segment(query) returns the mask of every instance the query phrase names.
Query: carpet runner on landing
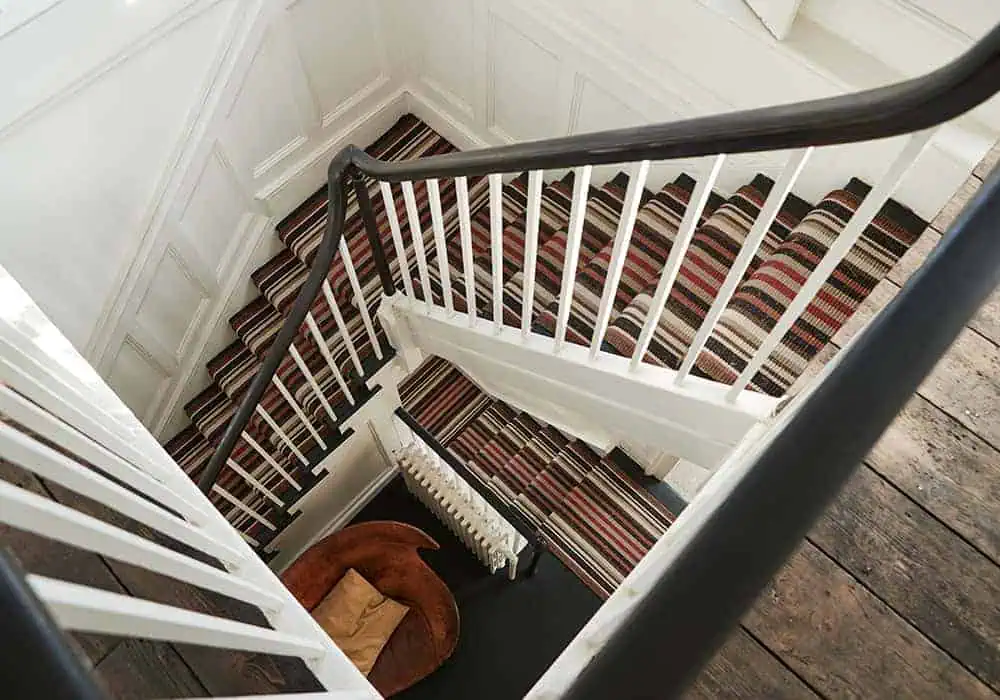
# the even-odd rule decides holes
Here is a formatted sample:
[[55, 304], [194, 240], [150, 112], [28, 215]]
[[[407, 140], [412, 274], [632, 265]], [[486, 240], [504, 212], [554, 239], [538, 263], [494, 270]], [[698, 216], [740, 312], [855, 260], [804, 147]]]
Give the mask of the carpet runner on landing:
[[404, 407], [428, 430], [468, 465], [482, 483], [518, 512], [539, 531], [554, 554], [599, 596], [608, 597], [674, 520], [676, 516], [605, 456], [601, 456], [581, 441], [565, 435], [538, 420], [490, 397], [455, 367], [439, 357], [428, 358], [399, 388]]

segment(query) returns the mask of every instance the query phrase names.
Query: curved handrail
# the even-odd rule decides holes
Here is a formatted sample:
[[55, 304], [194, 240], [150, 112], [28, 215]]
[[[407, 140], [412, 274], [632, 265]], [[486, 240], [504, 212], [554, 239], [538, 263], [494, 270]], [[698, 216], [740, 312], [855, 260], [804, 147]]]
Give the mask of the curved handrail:
[[698, 118], [448, 154], [409, 161], [381, 161], [350, 144], [334, 156], [328, 169], [328, 222], [305, 283], [199, 481], [201, 489], [208, 492], [243, 432], [321, 287], [342, 239], [348, 178], [358, 184], [365, 175], [388, 182], [606, 164], [643, 160], [654, 160], [832, 145], [890, 137], [941, 124], [979, 105], [1000, 90], [1000, 24], [959, 57], [929, 74], [892, 85], [835, 97]]

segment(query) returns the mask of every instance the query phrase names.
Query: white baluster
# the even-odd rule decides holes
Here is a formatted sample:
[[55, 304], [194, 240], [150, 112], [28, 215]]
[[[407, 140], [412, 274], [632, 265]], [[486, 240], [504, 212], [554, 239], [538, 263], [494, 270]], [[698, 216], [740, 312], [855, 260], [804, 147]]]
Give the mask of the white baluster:
[[503, 325], [503, 219], [502, 178], [500, 174], [490, 174], [489, 179], [491, 263], [493, 290], [493, 310], [495, 331], [499, 333]]
[[332, 313], [339, 332], [343, 338], [345, 345], [356, 371], [360, 377], [364, 377], [365, 373], [360, 358], [335, 298], [329, 285], [328, 281], [324, 280], [321, 289], [326, 302]]
[[326, 449], [327, 445], [298, 404], [290, 392], [279, 378], [277, 374], [272, 375], [272, 382], [289, 405], [293, 410], [295, 414], [322, 449]]
[[725, 396], [728, 402], [735, 401], [811, 301], [842, 259], [850, 250], [889, 197], [897, 184], [916, 160], [933, 136], [933, 129], [911, 134], [905, 146], [876, 185], [869, 193], [776, 323]]
[[342, 237], [340, 245], [340, 254], [344, 261], [346, 271], [362, 320], [376, 356], [380, 361], [383, 357], [383, 352], [370, 315], [350, 252], [345, 240]]
[[586, 216], [587, 201], [592, 170], [592, 166], [588, 165], [576, 169], [571, 211], [567, 234], [567, 244], [562, 275], [560, 296], [555, 337], [555, 353], [559, 352], [563, 345], [573, 296], [583, 227]]
[[447, 249], [440, 198], [439, 184], [437, 179], [428, 179], [427, 185], [436, 253], [438, 260], [438, 266], [445, 309], [449, 316], [453, 313], [454, 309], [451, 290], [450, 267], [447, 255]]
[[814, 149], [810, 147], [793, 151], [790, 155], [785, 167], [766, 200], [743, 245], [692, 342], [676, 376], [675, 383], [680, 385], [688, 375], [740, 282], [778, 214], [781, 206], [808, 160]]
[[254, 409], [271, 429], [300, 461], [304, 465], [308, 466], [308, 460], [286, 433], [281, 428], [259, 403]]
[[468, 317], [470, 328], [475, 325], [477, 313], [474, 272], [474, 264], [471, 231], [471, 222], [467, 178], [463, 176], [455, 179], [463, 262], [463, 271], [468, 311]]
[[410, 268], [405, 246], [402, 237], [393, 195], [390, 184], [382, 181], [380, 187], [387, 214], [387, 219], [389, 223], [393, 242], [399, 264], [404, 290], [408, 298], [412, 301], [415, 297], [410, 276]]
[[306, 323], [310, 333], [318, 346], [321, 354], [326, 362], [341, 389], [344, 393], [349, 402], [353, 405], [355, 402], [352, 394], [347, 384], [337, 366], [335, 359], [330, 352], [325, 339], [311, 313], [306, 314]]
[[423, 234], [412, 182], [403, 182], [402, 187], [411, 237], [413, 245], [422, 289], [426, 306], [429, 311], [432, 303], [432, 299], [426, 255], [423, 238]]
[[146, 471], [160, 480], [165, 473], [161, 466], [152, 463], [132, 445], [106, 426], [99, 416], [90, 411], [88, 404], [80, 402], [78, 395], [46, 376], [39, 368], [26, 365], [19, 366], [10, 361], [11, 357], [4, 343], [0, 342], [0, 382], [11, 386], [35, 403], [91, 438], [138, 469]]
[[11, 484], [0, 481], [0, 522], [59, 542], [149, 570], [271, 610], [278, 610], [282, 605], [282, 599], [237, 577], [122, 529]]
[[639, 366], [648, 348], [679, 271], [688, 247], [700, 220], [726, 156], [721, 154], [713, 158], [710, 166], [704, 176], [699, 178], [685, 212], [675, 240], [672, 246], [650, 305], [649, 311], [630, 362], [630, 370], [635, 371]]
[[226, 462], [227, 466], [248, 483], [252, 488], [260, 493], [280, 507], [284, 507], [284, 503], [269, 489], [258, 480], [241, 467], [235, 460], [230, 457]]
[[252, 509], [216, 483], [212, 487], [212, 492], [224, 499], [244, 514], [248, 516], [270, 530], [276, 531], [276, 526], [263, 516]]
[[529, 171], [528, 183], [525, 238], [521, 325], [522, 337], [527, 337], [530, 332], [533, 313], [539, 225], [540, 221], [541, 195], [543, 183], [543, 172], [539, 170]]
[[18, 465], [38, 476], [98, 502], [151, 528], [223, 561], [238, 562], [243, 558], [237, 551], [218, 543], [198, 529], [156, 505], [109, 480], [95, 471], [44, 445], [8, 425], [0, 423], [0, 452], [6, 460]]
[[303, 375], [310, 386], [314, 394], [324, 409], [330, 419], [335, 423], [338, 421], [336, 414], [324, 395], [322, 390], [307, 366], [294, 344], [289, 345], [289, 352], [299, 370]]
[[627, 255], [635, 222], [644, 191], [644, 187], [650, 164], [648, 160], [632, 164], [624, 203], [613, 245], [609, 267], [595, 323], [590, 349], [590, 358], [595, 359], [604, 339], [621, 275]]
[[125, 461], [68, 424], [63, 422], [5, 386], [0, 386], [0, 413], [30, 430], [42, 436], [97, 467], [106, 473], [167, 507], [179, 512], [193, 524], [204, 523], [210, 514], [206, 504], [195, 503], [170, 489], [158, 480]]
[[119, 636], [132, 637], [283, 655], [292, 655], [313, 659], [325, 653], [323, 647], [316, 641], [275, 631], [267, 628], [226, 619], [81, 585], [29, 574], [26, 581], [63, 629]]
[[301, 487], [293, 477], [283, 469], [279, 463], [255, 440], [245, 431], [242, 434], [243, 439], [265, 460], [270, 467], [295, 489], [301, 491]]

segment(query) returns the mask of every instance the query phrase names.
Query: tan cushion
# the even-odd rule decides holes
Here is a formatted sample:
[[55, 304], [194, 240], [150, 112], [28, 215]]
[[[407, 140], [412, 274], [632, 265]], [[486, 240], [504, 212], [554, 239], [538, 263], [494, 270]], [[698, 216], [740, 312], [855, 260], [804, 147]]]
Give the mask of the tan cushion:
[[408, 607], [384, 596], [357, 572], [353, 568], [348, 570], [325, 598], [312, 612], [312, 616], [337, 645], [351, 660], [363, 674], [368, 675], [385, 645], [408, 611]]

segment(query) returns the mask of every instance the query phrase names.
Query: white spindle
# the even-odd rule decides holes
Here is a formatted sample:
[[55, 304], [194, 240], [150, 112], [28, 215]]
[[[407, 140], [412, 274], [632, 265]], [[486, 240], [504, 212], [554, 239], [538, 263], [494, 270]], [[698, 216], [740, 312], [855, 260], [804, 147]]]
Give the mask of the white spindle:
[[567, 240], [562, 278], [555, 336], [555, 353], [559, 352], [563, 345], [574, 292], [575, 280], [583, 227], [585, 222], [587, 202], [592, 171], [592, 166], [586, 165], [576, 169], [570, 218], [567, 233]]
[[180, 513], [193, 524], [202, 524], [210, 514], [206, 504], [195, 503], [183, 497], [146, 473], [137, 469], [68, 424], [63, 422], [6, 386], [0, 386], [0, 413], [92, 464], [111, 476], [128, 485], [163, 505]]
[[257, 652], [261, 653], [316, 658], [324, 654], [324, 648], [316, 641], [275, 631], [267, 628], [234, 621], [72, 583], [28, 574], [28, 583], [62, 628], [71, 630]]
[[[105, 401], [99, 400], [100, 389], [87, 380], [87, 370], [81, 367], [80, 375], [73, 371], [72, 360], [58, 349], [59, 342], [50, 343], [43, 337], [32, 340], [13, 327], [3, 324], [0, 328], [0, 342], [5, 348], [4, 356], [61, 396], [78, 407], [83, 407], [122, 441], [129, 443], [137, 438], [137, 432], [123, 422], [121, 412], [114, 409]], [[71, 364], [67, 367], [53, 358], [69, 359]], [[170, 467], [166, 465], [155, 464], [155, 468]]]
[[409, 228], [413, 245], [422, 289], [426, 306], [430, 309], [432, 300], [426, 254], [424, 246], [423, 234], [412, 182], [402, 182], [402, 188], [407, 214]]
[[291, 439], [270, 415], [259, 403], [254, 409], [258, 414], [279, 438], [299, 460], [302, 464], [307, 465], [309, 464], [308, 460]]
[[242, 437], [267, 463], [270, 467], [295, 489], [301, 491], [301, 487], [293, 477], [286, 471], [282, 467], [263, 447], [246, 432], [244, 430]]
[[635, 371], [639, 366], [648, 348], [679, 271], [688, 247], [700, 220], [726, 156], [721, 154], [714, 157], [708, 170], [698, 181], [684, 215], [675, 240], [672, 246], [650, 305], [649, 311], [630, 362], [630, 370]]
[[781, 175], [771, 191], [743, 244], [741, 249], [717, 294], [713, 303], [694, 338], [676, 376], [675, 383], [680, 385], [688, 375], [705, 344], [711, 335], [718, 320], [726, 307], [777, 216], [781, 206], [813, 151], [813, 146], [791, 152]]
[[543, 182], [543, 171], [534, 170], [529, 172], [528, 182], [525, 239], [521, 324], [522, 337], [527, 337], [530, 332], [533, 313], [539, 227], [540, 221], [541, 197]]
[[896, 186], [926, 146], [933, 134], [933, 129], [911, 134], [903, 149], [861, 204], [769, 333], [725, 396], [730, 403], [735, 401], [811, 301], [842, 259], [852, 248], [865, 229], [887, 200]]
[[436, 253], [438, 260], [438, 266], [442, 289], [442, 294], [446, 311], [450, 316], [454, 310], [451, 290], [450, 267], [447, 254], [447, 247], [440, 198], [439, 184], [437, 179], [428, 179], [427, 185]]
[[270, 530], [275, 531], [277, 530], [276, 526], [263, 516], [238, 499], [226, 490], [217, 484], [213, 484], [212, 488], [212, 492], [219, 496], [236, 508], [240, 512], [254, 520]]
[[324, 409], [329, 418], [335, 423], [338, 421], [336, 414], [324, 395], [322, 390], [300, 354], [294, 344], [289, 345], [289, 352], [293, 360], [311, 388], [313, 393]]
[[491, 255], [491, 265], [493, 290], [493, 312], [495, 329], [498, 334], [503, 326], [503, 220], [502, 175], [492, 173], [489, 177], [490, 225]]
[[387, 214], [387, 219], [389, 223], [393, 242], [399, 264], [404, 290], [408, 298], [412, 301], [415, 297], [410, 276], [410, 268], [405, 246], [403, 241], [392, 191], [389, 183], [381, 182], [380, 187]]
[[322, 449], [326, 449], [327, 445], [292, 395], [290, 391], [285, 386], [283, 382], [279, 379], [277, 373], [272, 376], [272, 382], [292, 409], [296, 416], [302, 423], [317, 443]]
[[312, 314], [308, 313], [306, 316], [306, 323], [310, 333], [319, 348], [320, 352], [345, 396], [352, 405], [355, 403], [354, 398], [347, 384], [337, 366], [335, 359], [330, 352], [325, 339], [322, 334]]
[[324, 280], [321, 289], [326, 302], [332, 313], [339, 332], [344, 340], [345, 346], [359, 377], [365, 377], [365, 372], [355, 345], [341, 312], [327, 280]]
[[252, 488], [260, 493], [280, 507], [284, 507], [283, 501], [262, 483], [241, 467], [232, 457], [227, 459], [227, 466], [248, 483]]
[[8, 425], [0, 423], [0, 455], [40, 477], [49, 480], [81, 495], [99, 502], [112, 509], [183, 543], [223, 561], [235, 563], [242, 559], [242, 555], [228, 546], [221, 545], [198, 529], [156, 505], [109, 480], [95, 471], [44, 445]]
[[590, 348], [590, 359], [596, 358], [604, 339], [621, 275], [627, 255], [650, 164], [649, 160], [632, 163], [630, 169], [629, 182], [612, 249], [610, 264], [596, 318]]
[[283, 603], [281, 598], [239, 578], [122, 529], [11, 484], [0, 481], [0, 522], [10, 526], [104, 556], [149, 570], [271, 610], [278, 610]]
[[9, 385], [38, 405], [96, 441], [105, 448], [139, 469], [150, 472], [155, 478], [163, 477], [163, 469], [152, 463], [132, 445], [107, 428], [98, 415], [90, 411], [85, 403], [80, 403], [77, 396], [65, 388], [51, 382], [40, 372], [33, 368], [18, 366], [9, 361], [10, 356], [4, 343], [0, 340], [0, 382]]
[[346, 271], [361, 317], [377, 358], [381, 360], [383, 356], [383, 351], [373, 325], [372, 319], [364, 296], [350, 252], [345, 240], [342, 237], [340, 245], [340, 254], [344, 261]]
[[463, 176], [455, 179], [463, 263], [463, 271], [468, 312], [469, 327], [474, 327], [477, 316], [476, 291], [474, 275], [474, 264], [471, 231], [471, 221], [467, 178]]

